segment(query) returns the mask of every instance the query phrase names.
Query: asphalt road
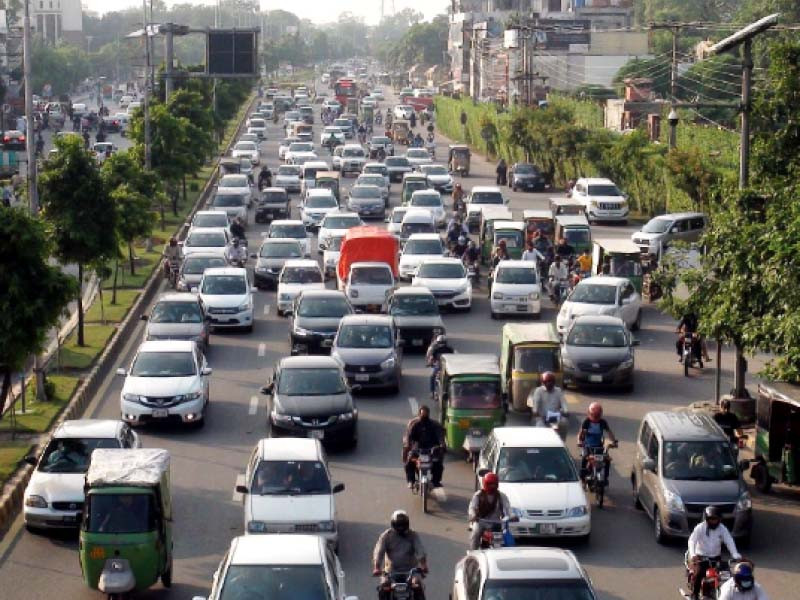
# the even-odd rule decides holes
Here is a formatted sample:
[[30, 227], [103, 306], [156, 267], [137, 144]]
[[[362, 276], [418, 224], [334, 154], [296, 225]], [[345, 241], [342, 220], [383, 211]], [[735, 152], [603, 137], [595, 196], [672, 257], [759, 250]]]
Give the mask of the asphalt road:
[[[257, 320], [253, 334], [213, 334], [209, 358], [213, 370], [207, 426], [203, 430], [148, 429], [141, 432], [144, 446], [166, 448], [171, 452], [174, 507], [175, 573], [171, 591], [157, 586], [140, 597], [149, 599], [184, 598], [207, 594], [212, 574], [233, 536], [242, 534], [242, 505], [233, 488], [256, 441], [266, 435], [267, 401], [257, 393], [275, 362], [288, 353], [287, 320], [276, 315], [274, 292], [257, 292], [255, 303]], [[405, 356], [399, 395], [359, 397], [360, 435], [358, 450], [331, 454], [332, 474], [348, 488], [336, 498], [340, 522], [340, 556], [347, 575], [347, 591], [364, 599], [375, 598], [375, 581], [369, 576], [372, 546], [395, 508], [407, 508], [429, 551], [431, 573], [426, 582], [429, 599], [444, 600], [451, 588], [454, 563], [466, 552], [466, 505], [472, 490], [472, 473], [459, 456], [451, 456], [446, 465], [444, 493], [434, 498], [432, 514], [422, 515], [420, 500], [406, 489], [400, 461], [401, 434], [407, 421], [427, 396], [429, 374], [420, 356]], [[674, 322], [646, 305], [637, 358], [636, 389], [631, 393], [569, 393], [572, 416], [570, 450], [578, 417], [592, 400], [600, 400], [621, 443], [614, 455], [611, 486], [605, 509], [592, 512], [593, 529], [590, 543], [571, 547], [591, 576], [601, 599], [674, 600], [683, 581], [682, 562], [685, 543], [658, 546], [653, 539], [651, 522], [631, 504], [628, 479], [639, 419], [649, 410], [666, 409], [713, 397], [713, 370], [685, 378], [674, 357]], [[76, 535], [44, 535], [25, 532], [19, 518], [0, 544], [0, 599], [35, 600], [101, 598], [86, 588], [79, 571]], [[749, 555], [758, 565], [757, 576], [773, 598], [796, 598], [800, 583], [796, 541], [800, 536], [800, 493], [779, 489], [767, 498], [755, 493], [755, 530]], [[499, 350], [499, 323], [491, 320], [484, 286], [476, 292], [472, 312], [444, 316], [449, 336], [459, 352]], [[86, 416], [118, 418], [121, 377], [108, 379]], [[546, 207], [549, 194], [511, 193], [513, 211]], [[490, 183], [493, 165], [474, 155], [472, 175], [463, 181], [466, 187]], [[271, 168], [277, 164], [278, 127], [271, 126], [262, 150]], [[595, 227], [595, 235], [629, 236], [632, 227]], [[127, 366], [141, 338], [142, 328], [130, 340], [119, 366]], [[723, 389], [730, 388], [732, 359], [724, 353]], [[251, 246], [256, 246], [265, 228], [252, 226], [248, 234]], [[554, 321], [555, 311], [547, 305], [542, 319]], [[446, 140], [439, 139], [438, 157], [446, 156]], [[392, 186], [392, 204], [398, 203], [399, 185]], [[511, 423], [524, 421], [512, 414]]]

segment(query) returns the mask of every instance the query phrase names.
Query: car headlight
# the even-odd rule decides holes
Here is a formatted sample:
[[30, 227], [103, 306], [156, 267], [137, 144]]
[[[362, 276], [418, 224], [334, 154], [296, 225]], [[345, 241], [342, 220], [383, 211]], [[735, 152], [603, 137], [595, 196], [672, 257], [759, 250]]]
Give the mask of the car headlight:
[[250, 301], [249, 300], [239, 306], [237, 310], [240, 312], [243, 312], [251, 309], [252, 306]]
[[141, 401], [141, 396], [137, 394], [134, 394], [126, 393], [124, 394], [123, 395], [123, 400], [126, 401], [131, 402], [135, 402], [137, 403]]
[[525, 517], [525, 513], [526, 512], [521, 509], [513, 507], [511, 507], [510, 511], [512, 517], [516, 517], [517, 519], [521, 519]]
[[685, 512], [685, 507], [683, 502], [680, 496], [670, 490], [666, 489], [664, 491], [664, 497], [666, 501], [666, 505], [669, 510], [673, 512], [681, 513]]
[[537, 292], [531, 292], [528, 296], [529, 299], [532, 300], [538, 300], [539, 298], [539, 293]]
[[321, 521], [318, 525], [318, 530], [321, 532], [335, 532], [335, 521]]
[[580, 506], [576, 506], [571, 508], [566, 511], [566, 517], [571, 518], [585, 516], [588, 512], [588, 508], [585, 504]]
[[176, 403], [188, 402], [197, 400], [201, 397], [202, 393], [198, 391], [192, 393], [181, 395], [176, 396], [175, 399]]
[[267, 527], [265, 522], [261, 521], [249, 521], [247, 527], [248, 533], [263, 533], [267, 531]]
[[493, 295], [493, 299], [496, 300], [502, 300], [504, 299], [504, 295], [502, 293], [498, 292], [494, 292]]
[[749, 492], [744, 491], [739, 498], [736, 507], [736, 511], [746, 511], [752, 509], [752, 500]]
[[634, 363], [634, 359], [631, 357], [621, 362], [619, 366], [620, 369], [628, 369], [633, 367]]
[[29, 507], [36, 508], [48, 508], [48, 503], [45, 498], [39, 495], [29, 495], [25, 500], [25, 505]]
[[352, 411], [348, 412], [342, 413], [338, 415], [338, 420], [341, 421], [351, 421], [354, 419], [355, 415], [355, 411]]
[[380, 363], [380, 367], [385, 370], [391, 369], [395, 367], [396, 361], [395, 357], [390, 357]]
[[573, 362], [568, 356], [564, 355], [562, 355], [561, 359], [562, 367], [571, 369], [575, 367], [574, 363]]
[[299, 326], [294, 328], [294, 334], [300, 336], [311, 336], [313, 333], [309, 330]]

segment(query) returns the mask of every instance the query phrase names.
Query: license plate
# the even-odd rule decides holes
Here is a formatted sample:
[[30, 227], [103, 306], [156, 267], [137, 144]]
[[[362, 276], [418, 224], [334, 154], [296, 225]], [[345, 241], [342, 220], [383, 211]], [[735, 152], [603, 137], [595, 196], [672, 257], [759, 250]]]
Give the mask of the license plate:
[[527, 305], [518, 305], [516, 308], [517, 312], [527, 312]]
[[423, 340], [421, 339], [413, 339], [412, 341], [412, 345], [415, 346], [422, 346], [423, 344]]
[[167, 409], [154, 409], [152, 413], [153, 418], [166, 418], [169, 414]]
[[543, 535], [552, 535], [556, 533], [556, 523], [543, 523], [538, 526], [539, 533]]
[[329, 339], [325, 339], [321, 341], [321, 347], [332, 347], [332, 341], [334, 340]]
[[590, 375], [589, 377], [589, 381], [592, 382], [600, 383], [603, 381], [603, 377], [600, 375]]
[[369, 380], [369, 375], [365, 374], [356, 374], [354, 378], [356, 380], [354, 381], [363, 382], [368, 382]]
[[321, 440], [324, 438], [324, 430], [320, 430], [316, 429], [317, 430], [311, 430], [310, 432], [310, 436], [312, 439], [316, 439]]
[[79, 516], [75, 516], [69, 515], [71, 516], [66, 516], [62, 517], [62, 522], [65, 523], [77, 523]]

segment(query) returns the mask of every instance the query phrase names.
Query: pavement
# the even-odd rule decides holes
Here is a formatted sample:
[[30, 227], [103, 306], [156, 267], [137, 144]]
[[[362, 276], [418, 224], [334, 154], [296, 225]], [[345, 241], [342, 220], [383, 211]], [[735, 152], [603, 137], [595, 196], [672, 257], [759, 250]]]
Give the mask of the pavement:
[[[243, 508], [234, 487], [256, 442], [267, 435], [267, 400], [258, 392], [278, 360], [288, 354], [288, 320], [277, 316], [275, 292], [259, 292], [255, 296], [256, 323], [253, 334], [214, 334], [208, 356], [213, 372], [207, 425], [204, 429], [158, 428], [140, 430], [144, 446], [167, 448], [172, 455], [175, 555], [174, 585], [169, 591], [158, 586], [136, 597], [146, 599], [185, 599], [208, 594], [212, 576], [233, 537], [243, 533]], [[443, 490], [434, 496], [431, 513], [423, 514], [420, 500], [406, 489], [400, 458], [401, 436], [407, 421], [428, 397], [428, 371], [421, 356], [405, 355], [401, 388], [397, 395], [365, 395], [358, 398], [360, 417], [358, 449], [329, 454], [334, 479], [344, 482], [347, 490], [336, 496], [340, 529], [340, 556], [346, 575], [347, 594], [374, 599], [376, 581], [370, 576], [372, 547], [395, 509], [405, 508], [427, 547], [431, 572], [426, 581], [428, 599], [445, 600], [452, 587], [454, 564], [464, 555], [467, 542], [466, 507], [473, 488], [472, 471], [458, 454], [447, 459]], [[634, 392], [568, 393], [572, 415], [568, 447], [577, 456], [573, 438], [579, 418], [591, 401], [601, 400], [607, 417], [621, 443], [613, 455], [611, 483], [604, 510], [592, 509], [592, 538], [587, 545], [569, 545], [591, 577], [600, 599], [666, 600], [676, 598], [684, 580], [682, 564], [685, 542], [656, 545], [651, 521], [633, 507], [628, 480], [640, 418], [648, 411], [670, 409], [713, 397], [714, 373], [710, 368], [686, 378], [674, 355], [674, 321], [646, 304], [637, 356], [637, 372]], [[102, 597], [84, 586], [77, 559], [77, 535], [27, 533], [19, 517], [0, 543], [0, 598], [18, 600], [93, 599]], [[780, 488], [767, 497], [753, 491], [755, 528], [747, 554], [757, 564], [757, 576], [772, 598], [796, 598], [800, 583], [798, 539], [800, 535], [800, 493]], [[501, 322], [491, 321], [485, 285], [477, 291], [471, 312], [443, 316], [449, 337], [458, 352], [499, 352]], [[109, 377], [87, 410], [87, 417], [118, 418], [122, 377]], [[466, 188], [492, 182], [494, 165], [474, 154], [472, 175], [462, 181]], [[509, 192], [513, 211], [545, 207], [550, 195]], [[277, 141], [284, 136], [271, 124], [261, 152], [273, 169], [277, 164]], [[128, 366], [143, 333], [141, 325], [121, 354], [120, 367]], [[732, 354], [723, 351], [723, 390], [732, 386]], [[594, 235], [629, 236], [632, 227], [597, 227]], [[266, 228], [252, 224], [247, 236], [254, 247]], [[541, 320], [554, 321], [555, 310], [546, 304]], [[439, 137], [437, 156], [446, 157], [446, 139]], [[399, 203], [399, 185], [392, 185], [392, 205]], [[512, 413], [509, 424], [523, 424], [527, 420]]]

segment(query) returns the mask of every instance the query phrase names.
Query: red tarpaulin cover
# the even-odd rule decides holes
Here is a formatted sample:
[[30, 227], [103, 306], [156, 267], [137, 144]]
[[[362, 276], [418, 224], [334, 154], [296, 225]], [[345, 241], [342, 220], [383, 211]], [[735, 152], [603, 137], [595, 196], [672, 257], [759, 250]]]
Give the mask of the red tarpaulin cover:
[[398, 240], [386, 230], [373, 226], [361, 226], [349, 229], [342, 243], [338, 267], [338, 275], [341, 280], [345, 280], [349, 272], [350, 266], [356, 262], [384, 262], [390, 266], [396, 279], [398, 275]]

